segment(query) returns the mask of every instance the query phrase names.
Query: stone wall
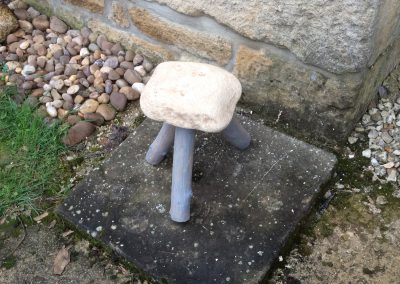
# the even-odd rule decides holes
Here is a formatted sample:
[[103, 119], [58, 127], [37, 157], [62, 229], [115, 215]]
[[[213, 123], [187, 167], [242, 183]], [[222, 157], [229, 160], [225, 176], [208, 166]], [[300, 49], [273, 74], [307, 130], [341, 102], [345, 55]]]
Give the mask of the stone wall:
[[71, 25], [77, 27], [87, 25], [94, 31], [102, 32], [112, 41], [119, 42], [128, 48], [144, 54], [158, 62], [166, 60], [203, 61], [221, 66], [237, 75], [243, 86], [242, 102], [262, 114], [268, 122], [284, 126], [312, 140], [339, 141], [344, 140], [376, 94], [376, 88], [399, 61], [400, 0], [293, 0], [289, 1], [271, 0], [250, 0], [246, 1], [232, 0], [119, 0], [25, 0], [43, 11], [56, 14]]

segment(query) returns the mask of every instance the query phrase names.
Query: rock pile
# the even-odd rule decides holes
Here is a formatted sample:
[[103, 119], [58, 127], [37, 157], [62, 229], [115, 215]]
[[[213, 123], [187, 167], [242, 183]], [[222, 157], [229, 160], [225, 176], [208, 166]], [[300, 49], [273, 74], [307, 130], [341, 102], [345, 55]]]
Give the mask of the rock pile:
[[18, 19], [19, 29], [6, 37], [6, 45], [0, 47], [0, 62], [4, 62], [7, 68], [3, 75], [7, 84], [14, 84], [18, 86], [22, 93], [29, 94], [26, 102], [31, 105], [40, 105], [39, 109], [53, 119], [58, 119], [68, 122], [72, 127], [64, 141], [67, 145], [75, 145], [94, 132], [95, 127], [113, 119], [118, 111], [123, 111], [129, 101], [137, 100], [153, 68], [152, 63], [142, 56], [129, 50], [125, 51], [119, 43], [114, 44], [108, 41], [104, 35], [92, 32], [87, 28], [76, 30], [71, 29], [61, 20], [54, 16], [50, 17], [41, 14], [32, 7], [19, 7], [14, 9], [14, 13]]
[[[351, 145], [359, 141], [368, 140], [368, 147], [362, 151], [362, 155], [370, 160], [370, 165], [369, 169], [373, 172], [373, 179], [391, 182], [396, 182], [400, 184], [400, 97], [394, 100], [381, 96], [381, 98], [376, 106], [371, 107], [368, 111], [362, 118], [361, 122], [356, 126], [355, 130], [348, 140]], [[382, 88], [380, 94], [386, 93]]]

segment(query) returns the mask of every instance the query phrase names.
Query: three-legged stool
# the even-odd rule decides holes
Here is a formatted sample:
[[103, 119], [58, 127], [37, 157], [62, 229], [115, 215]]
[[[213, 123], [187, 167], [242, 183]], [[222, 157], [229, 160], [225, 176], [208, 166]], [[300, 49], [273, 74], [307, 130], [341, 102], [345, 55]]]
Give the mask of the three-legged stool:
[[164, 122], [163, 126], [147, 152], [146, 161], [153, 165], [157, 165], [163, 160], [170, 149], [174, 148], [173, 157], [172, 184], [170, 215], [172, 220], [178, 222], [187, 222], [190, 218], [190, 205], [192, 194], [192, 173], [195, 130], [199, 130], [207, 132], [222, 132], [223, 137], [234, 146], [240, 149], [248, 148], [251, 140], [250, 136], [234, 116], [234, 111], [242, 91], [241, 84], [235, 76], [223, 69], [209, 64], [186, 62], [165, 62], [158, 65], [141, 95], [140, 104], [145, 115], [152, 119]]

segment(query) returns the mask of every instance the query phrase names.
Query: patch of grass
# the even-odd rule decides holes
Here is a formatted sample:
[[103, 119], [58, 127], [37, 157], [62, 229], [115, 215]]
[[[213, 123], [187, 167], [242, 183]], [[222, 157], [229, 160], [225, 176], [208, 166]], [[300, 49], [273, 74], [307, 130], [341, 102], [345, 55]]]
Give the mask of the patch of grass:
[[1, 267], [7, 269], [11, 269], [14, 265], [15, 267], [16, 262], [16, 258], [14, 256], [10, 256], [1, 263]]
[[4, 214], [6, 210], [12, 207], [27, 207], [34, 210], [34, 201], [43, 195], [49, 194], [53, 195], [59, 190], [61, 182], [65, 173], [63, 170], [60, 156], [65, 150], [60, 138], [66, 130], [58, 124], [47, 126], [44, 122], [42, 118], [35, 116], [34, 111], [28, 106], [23, 105], [19, 106], [11, 100], [11, 96], [16, 94], [16, 87], [7, 87], [0, 90], [0, 217]]

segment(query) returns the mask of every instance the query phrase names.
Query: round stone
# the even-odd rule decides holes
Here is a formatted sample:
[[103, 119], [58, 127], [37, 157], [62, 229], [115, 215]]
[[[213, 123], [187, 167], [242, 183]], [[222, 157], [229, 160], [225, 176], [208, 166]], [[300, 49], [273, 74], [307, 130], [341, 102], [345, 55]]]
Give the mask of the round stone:
[[22, 75], [27, 76], [35, 73], [36, 71], [35, 67], [30, 65], [25, 65], [23, 68], [23, 69], [21, 73]]
[[106, 121], [109, 121], [115, 118], [116, 113], [115, 109], [108, 104], [102, 104], [97, 108], [96, 113], [98, 113], [103, 116]]
[[107, 104], [109, 102], [110, 98], [110, 96], [106, 93], [104, 93], [100, 95], [97, 99], [97, 101], [101, 104]]
[[132, 84], [136, 83], [141, 82], [141, 79], [139, 74], [133, 70], [127, 69], [124, 75], [124, 79], [130, 84]]
[[118, 80], [119, 78], [120, 80], [120, 76], [116, 71], [112, 70], [108, 73], [108, 79], [114, 81]]
[[53, 107], [57, 108], [57, 109], [62, 107], [63, 105], [63, 101], [58, 99], [56, 100], [55, 100], [51, 103]]
[[139, 66], [134, 67], [134, 71], [138, 72], [143, 78], [146, 74], [146, 71], [144, 67], [141, 65]]
[[74, 100], [75, 105], [76, 104], [80, 104], [84, 101], [84, 97], [80, 95], [77, 95]]
[[64, 137], [63, 142], [68, 145], [75, 145], [79, 143], [85, 139], [85, 138], [90, 136], [96, 129], [96, 128], [92, 123], [84, 121], [78, 121], [74, 126], [70, 128], [66, 136]]
[[98, 108], [99, 104], [96, 100], [92, 99], [88, 99], [82, 104], [79, 110], [80, 112], [85, 114], [86, 113], [94, 113], [97, 109]]
[[66, 93], [62, 94], [62, 99], [69, 102], [73, 102], [73, 100], [72, 96]]
[[117, 110], [119, 111], [123, 111], [126, 107], [127, 103], [127, 98], [124, 94], [116, 92], [115, 92], [111, 94], [110, 98], [110, 102], [113, 107]]
[[70, 86], [67, 90], [67, 94], [71, 95], [76, 94], [79, 90], [79, 85], [74, 85]]
[[129, 51], [126, 51], [125, 55], [125, 59], [126, 61], [130, 61], [132, 62], [135, 56], [134, 52], [131, 50], [127, 50]]
[[33, 29], [33, 25], [29, 22], [25, 20], [19, 20], [19, 25], [22, 30], [27, 33], [31, 33]]
[[144, 59], [142, 63], [143, 68], [148, 72], [150, 72], [153, 68], [153, 64], [149, 61], [146, 59]]
[[59, 90], [61, 90], [64, 86], [64, 81], [60, 79], [57, 79], [50, 82], [50, 83], [54, 89]]
[[68, 28], [68, 26], [62, 21], [56, 17], [54, 16], [52, 16], [50, 20], [50, 29], [58, 33], [64, 34], [63, 33], [67, 32]]
[[129, 86], [127, 82], [123, 79], [120, 79], [116, 81], [116, 85], [120, 88], [127, 86]]
[[119, 64], [118, 58], [114, 56], [109, 57], [106, 61], [105, 61], [103, 66], [105, 66], [109, 67], [113, 69], [117, 68]]
[[131, 100], [135, 100], [139, 99], [140, 95], [141, 94], [137, 91], [128, 86], [124, 87], [122, 87], [119, 92], [125, 95], [127, 99], [131, 101]]
[[73, 102], [68, 101], [64, 101], [63, 105], [63, 109], [68, 110], [72, 110], [74, 106], [73, 103]]
[[86, 57], [90, 55], [90, 53], [88, 49], [89, 48], [81, 48], [80, 53], [80, 55], [82, 58]]
[[133, 64], [136, 66], [141, 64], [142, 63], [144, 59], [142, 55], [138, 54], [136, 54], [133, 60]]
[[49, 28], [50, 24], [46, 15], [41, 15], [36, 17], [35, 17], [32, 22], [33, 26], [37, 29], [42, 31], [46, 31], [47, 28]]
[[19, 47], [23, 50], [25, 50], [30, 46], [30, 42], [28, 41], [23, 41], [20, 45]]
[[53, 106], [49, 104], [47, 105], [46, 106], [46, 110], [47, 112], [50, 116], [55, 118], [56, 116], [57, 118], [57, 109]]
[[135, 83], [132, 85], [132, 89], [133, 89], [139, 93], [141, 94], [143, 92], [145, 85], [142, 83]]

